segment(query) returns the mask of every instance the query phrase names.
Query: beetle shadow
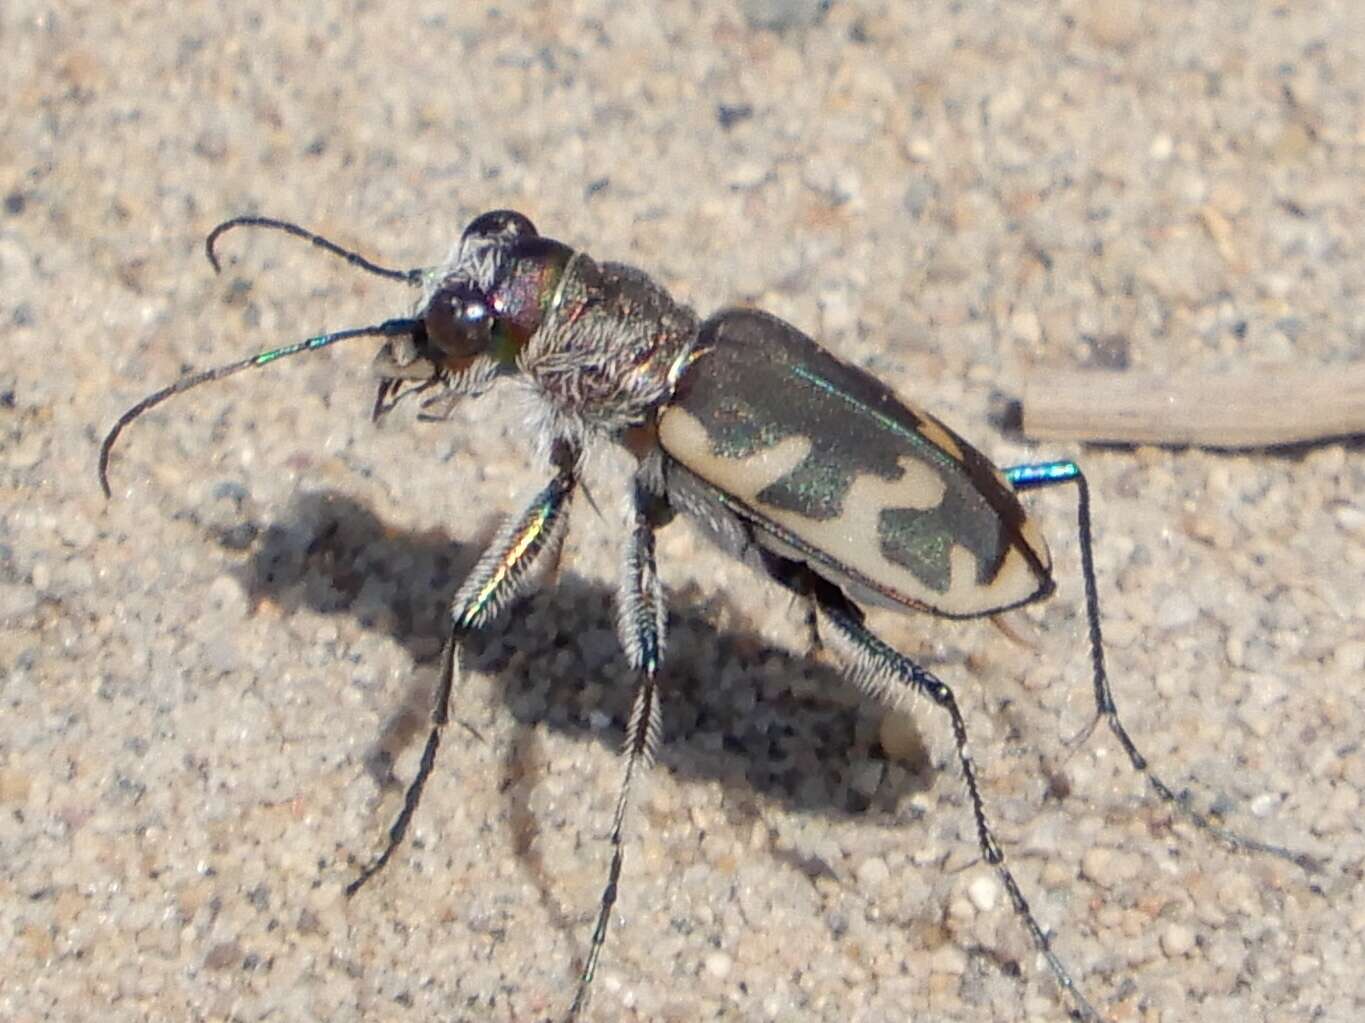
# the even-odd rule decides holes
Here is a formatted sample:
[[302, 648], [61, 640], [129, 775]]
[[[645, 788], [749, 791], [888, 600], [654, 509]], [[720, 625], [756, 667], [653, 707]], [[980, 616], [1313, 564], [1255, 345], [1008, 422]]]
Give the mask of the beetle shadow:
[[[668, 651], [660, 677], [664, 732], [657, 759], [682, 780], [719, 781], [725, 790], [725, 810], [735, 825], [759, 819], [763, 803], [896, 829], [906, 821], [903, 797], [931, 786], [937, 777], [927, 755], [891, 763], [876, 739], [882, 711], [860, 698], [840, 671], [823, 660], [774, 646], [746, 624], [721, 595], [694, 585], [670, 592]], [[286, 613], [303, 608], [326, 614], [349, 615], [366, 629], [387, 634], [405, 648], [414, 661], [412, 681], [367, 753], [366, 769], [382, 788], [406, 785], [392, 770], [398, 754], [425, 740], [438, 655], [447, 633], [449, 601], [499, 522], [491, 512], [484, 533], [460, 541], [443, 531], [405, 532], [391, 528], [355, 499], [332, 491], [299, 495], [284, 517], [240, 543], [241, 527], [219, 535], [220, 544], [252, 552], [238, 572], [253, 604], [268, 600]], [[497, 692], [520, 726], [504, 757], [500, 787], [510, 801], [511, 840], [553, 915], [559, 915], [530, 840], [537, 828], [521, 779], [544, 771], [533, 730], [538, 724], [619, 751], [634, 694], [634, 678], [617, 641], [613, 588], [565, 569], [504, 611], [495, 624], [466, 638], [460, 650], [465, 668], [497, 677]], [[830, 866], [781, 852], [774, 854], [808, 877], [831, 874]], [[457, 695], [451, 710], [455, 729], [469, 712]]]

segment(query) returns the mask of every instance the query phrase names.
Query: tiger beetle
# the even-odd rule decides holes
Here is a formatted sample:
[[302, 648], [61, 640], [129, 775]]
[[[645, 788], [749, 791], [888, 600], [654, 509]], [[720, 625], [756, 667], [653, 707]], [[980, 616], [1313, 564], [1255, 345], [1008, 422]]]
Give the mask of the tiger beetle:
[[922, 693], [948, 716], [982, 855], [995, 870], [1032, 941], [1082, 1019], [1101, 1019], [1058, 956], [1017, 883], [988, 821], [961, 711], [950, 685], [873, 634], [859, 605], [870, 604], [957, 619], [979, 618], [1041, 600], [1055, 590], [1048, 546], [1016, 495], [1021, 491], [1074, 483], [1095, 707], [1088, 733], [1101, 718], [1159, 798], [1231, 847], [1279, 855], [1312, 870], [1308, 857], [1232, 834], [1194, 810], [1152, 771], [1120, 721], [1105, 667], [1086, 478], [1073, 460], [998, 468], [939, 420], [908, 405], [880, 380], [839, 360], [791, 325], [760, 311], [730, 308], [702, 321], [639, 269], [593, 258], [538, 232], [526, 215], [499, 209], [474, 218], [443, 265], [405, 270], [386, 268], [292, 223], [252, 215], [224, 221], [206, 239], [207, 258], [220, 270], [215, 244], [237, 227], [268, 228], [297, 236], [362, 270], [422, 289], [415, 315], [313, 337], [185, 378], [144, 398], [119, 418], [100, 447], [98, 476], [107, 497], [110, 451], [123, 430], [145, 411], [192, 387], [361, 336], [385, 339], [374, 361], [376, 420], [414, 394], [426, 419], [448, 419], [460, 399], [480, 394], [506, 377], [529, 393], [551, 478], [520, 515], [509, 519], [454, 595], [424, 751], [384, 846], [345, 889], [352, 896], [389, 861], [404, 839], [432, 770], [450, 710], [462, 638], [490, 624], [531, 582], [535, 566], [558, 557], [585, 450], [612, 441], [635, 455], [617, 600], [617, 627], [637, 685], [623, 748], [623, 773], [610, 831], [611, 860], [588, 950], [566, 1020], [583, 1012], [601, 956], [622, 871], [626, 816], [633, 783], [651, 762], [662, 729], [657, 683], [665, 646], [666, 609], [655, 563], [655, 532], [681, 511], [725, 551], [806, 603], [819, 639], [832, 648], [856, 686], [881, 703], [896, 707], [910, 693]]

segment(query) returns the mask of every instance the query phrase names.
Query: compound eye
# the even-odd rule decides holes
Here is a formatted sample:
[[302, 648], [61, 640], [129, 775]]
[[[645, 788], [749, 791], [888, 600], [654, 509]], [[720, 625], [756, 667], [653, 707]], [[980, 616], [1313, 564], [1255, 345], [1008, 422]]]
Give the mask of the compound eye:
[[456, 358], [467, 358], [487, 351], [495, 317], [484, 294], [469, 283], [455, 283], [446, 285], [437, 290], [430, 300], [423, 318], [430, 341], [444, 355]]
[[518, 212], [511, 210], [495, 210], [481, 214], [466, 227], [462, 237], [465, 242], [475, 239], [496, 240], [508, 240], [525, 237], [534, 237], [539, 234], [529, 218]]

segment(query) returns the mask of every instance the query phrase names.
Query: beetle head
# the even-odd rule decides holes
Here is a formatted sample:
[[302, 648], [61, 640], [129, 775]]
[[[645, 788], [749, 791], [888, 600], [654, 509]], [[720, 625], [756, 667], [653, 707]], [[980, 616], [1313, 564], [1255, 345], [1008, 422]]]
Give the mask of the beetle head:
[[495, 294], [507, 273], [515, 251], [523, 240], [538, 238], [538, 232], [530, 220], [521, 213], [510, 210], [495, 210], [478, 215], [464, 230], [451, 263], [430, 293], [420, 313], [435, 359], [457, 364], [490, 352], [494, 342], [494, 331], [503, 312]]

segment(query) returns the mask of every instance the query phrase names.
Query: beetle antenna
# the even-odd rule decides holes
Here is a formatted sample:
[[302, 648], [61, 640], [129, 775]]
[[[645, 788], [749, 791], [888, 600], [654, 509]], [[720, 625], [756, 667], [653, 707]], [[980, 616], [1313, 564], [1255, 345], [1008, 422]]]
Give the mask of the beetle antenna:
[[123, 413], [105, 437], [99, 450], [98, 477], [106, 498], [111, 497], [111, 489], [108, 480], [108, 469], [112, 448], [124, 429], [145, 412], [178, 394], [204, 383], [225, 378], [247, 369], [261, 367], [295, 354], [314, 351], [357, 337], [411, 335], [420, 325], [420, 321], [409, 318], [387, 320], [380, 324], [328, 333], [265, 351], [238, 361], [190, 375], [147, 396]]
[[261, 216], [240, 216], [220, 223], [206, 236], [205, 245], [206, 255], [216, 274], [221, 272], [221, 264], [215, 250], [216, 241], [224, 234], [237, 227], [256, 227], [276, 230], [308, 241], [313, 245], [368, 273], [418, 286], [422, 283], [424, 268], [400, 270], [382, 266], [320, 235], [291, 222]]

